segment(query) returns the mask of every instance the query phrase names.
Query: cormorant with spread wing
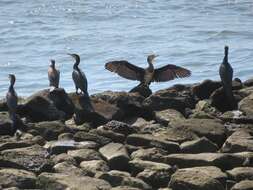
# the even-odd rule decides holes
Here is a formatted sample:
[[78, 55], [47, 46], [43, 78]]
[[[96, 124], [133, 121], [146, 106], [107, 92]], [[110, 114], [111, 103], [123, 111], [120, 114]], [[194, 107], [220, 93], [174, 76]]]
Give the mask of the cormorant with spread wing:
[[175, 78], [179, 78], [188, 77], [191, 75], [191, 71], [188, 70], [182, 67], [170, 64], [167, 65], [157, 69], [156, 68], [155, 70], [153, 65], [155, 57], [157, 57], [157, 55], [152, 54], [148, 56], [147, 61], [149, 66], [145, 69], [139, 67], [132, 64], [127, 61], [123, 60], [119, 61], [112, 61], [105, 64], [105, 68], [110, 71], [116, 73], [120, 76], [127, 79], [140, 81], [140, 83], [149, 86], [151, 82], [163, 82], [175, 79]]

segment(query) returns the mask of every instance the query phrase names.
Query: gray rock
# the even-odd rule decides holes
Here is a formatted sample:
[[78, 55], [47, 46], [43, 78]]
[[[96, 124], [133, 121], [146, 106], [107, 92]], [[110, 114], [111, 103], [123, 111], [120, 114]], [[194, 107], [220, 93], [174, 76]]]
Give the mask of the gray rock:
[[253, 167], [237, 167], [239, 168], [234, 168], [231, 170], [227, 171], [227, 172], [231, 177], [232, 175], [232, 178], [238, 182], [242, 181], [243, 180], [253, 180]]
[[35, 188], [36, 186], [36, 175], [33, 173], [25, 170], [8, 168], [3, 168], [1, 169], [0, 170], [0, 186], [4, 187], [2, 188], [12, 187], [16, 187], [24, 189], [28, 189]]
[[155, 112], [155, 117], [157, 121], [158, 122], [162, 124], [167, 125], [173, 120], [184, 120], [185, 118], [181, 113], [173, 109], [168, 109], [164, 110]]
[[90, 175], [89, 172], [83, 170], [68, 162], [62, 162], [57, 164], [53, 167], [53, 168], [56, 173], [62, 173], [75, 176], [85, 176]]
[[81, 169], [93, 175], [95, 175], [97, 173], [101, 172], [105, 172], [109, 171], [109, 167], [105, 161], [101, 160], [90, 160], [88, 161], [83, 161], [80, 163], [80, 167], [83, 168]]
[[222, 152], [234, 152], [253, 151], [253, 140], [252, 131], [248, 129], [239, 129], [236, 131], [226, 140], [221, 149]]
[[38, 183], [40, 187], [40, 188], [44, 189], [53, 190], [72, 189], [79, 190], [83, 190], [85, 186], [85, 190], [110, 190], [111, 188], [110, 184], [104, 180], [88, 177], [72, 176], [74, 175], [55, 173], [43, 173], [38, 176]]
[[102, 126], [98, 127], [98, 128], [91, 131], [89, 132], [95, 133], [101, 136], [103, 136], [110, 139], [114, 142], [122, 143], [124, 142], [126, 137], [123, 134], [114, 132], [114, 131], [106, 129], [106, 128], [103, 127], [105, 126]]
[[244, 82], [243, 84], [248, 87], [253, 86], [253, 78], [251, 78], [245, 81]]
[[79, 141], [93, 141], [100, 145], [101, 146], [105, 145], [111, 142], [112, 140], [106, 137], [99, 135], [95, 133], [81, 132], [76, 132], [74, 136], [74, 140]]
[[253, 181], [251, 180], [246, 180], [242, 181], [234, 185], [231, 190], [252, 190], [253, 188]]
[[174, 142], [168, 141], [166, 139], [162, 139], [162, 138], [158, 136], [154, 136], [149, 134], [133, 134], [128, 136], [126, 142], [131, 145], [137, 146], [141, 146], [149, 148], [150, 147], [156, 147], [161, 148], [165, 150], [170, 153], [176, 153], [180, 151], [180, 148], [178, 144]]
[[74, 150], [68, 151], [68, 155], [72, 157], [79, 163], [83, 161], [98, 160], [102, 160], [101, 154], [98, 152], [94, 150], [90, 149], [81, 149], [79, 150]]
[[125, 123], [118, 121], [113, 120], [113, 121], [108, 122], [107, 124], [103, 126], [103, 129], [108, 130], [110, 130], [116, 133], [119, 133], [124, 135], [127, 136], [130, 134], [135, 133], [137, 132], [135, 128]]
[[110, 190], [141, 190], [141, 189], [127, 186], [116, 186], [118, 187], [114, 187]]
[[65, 153], [61, 153], [63, 154], [54, 155], [53, 154], [52, 159], [55, 165], [56, 164], [64, 162], [67, 162], [72, 164], [75, 165], [77, 164], [75, 159], [71, 156]]
[[147, 149], [140, 149], [136, 151], [135, 151], [131, 154], [131, 158], [134, 159], [138, 159], [150, 161], [156, 162], [160, 162], [164, 163], [166, 162], [165, 158], [167, 154], [165, 151], [157, 148], [149, 148]]
[[238, 107], [239, 105], [239, 110], [245, 113], [247, 116], [252, 117], [253, 117], [253, 93], [251, 93], [251, 94], [240, 101]]
[[174, 190], [192, 189], [201, 190], [225, 190], [225, 189], [221, 183], [216, 179], [220, 177], [221, 176], [223, 177], [227, 176], [223, 173], [217, 168], [214, 168], [205, 167], [201, 168], [195, 168], [179, 169], [176, 173], [172, 175], [171, 180], [169, 186]]
[[201, 138], [196, 140], [190, 141], [185, 142], [180, 145], [181, 151], [184, 153], [196, 153], [213, 152], [217, 152], [218, 150], [218, 149], [217, 145], [211, 142], [211, 141], [204, 137]]
[[106, 145], [99, 149], [99, 151], [102, 155], [107, 161], [110, 168], [113, 169], [122, 170], [126, 170], [128, 167], [129, 156], [126, 149], [124, 145], [117, 143], [110, 143]]

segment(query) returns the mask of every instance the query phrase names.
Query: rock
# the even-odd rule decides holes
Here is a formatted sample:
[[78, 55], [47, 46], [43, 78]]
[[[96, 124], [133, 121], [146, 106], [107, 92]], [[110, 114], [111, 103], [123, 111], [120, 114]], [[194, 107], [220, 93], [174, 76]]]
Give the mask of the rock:
[[215, 153], [201, 153], [197, 154], [171, 154], [167, 156], [164, 156], [162, 162], [166, 163], [170, 165], [176, 165], [180, 168], [186, 168], [204, 166], [215, 166], [221, 168], [222, 170], [227, 169], [233, 169], [231, 168], [242, 166], [245, 160], [243, 157], [231, 154]]
[[118, 107], [103, 100], [94, 98], [88, 99], [88, 101], [86, 97], [77, 95], [73, 93], [74, 94], [70, 94], [71, 98], [75, 105], [75, 121], [77, 125], [87, 122], [92, 122], [94, 126], [98, 126], [104, 124], [109, 121], [114, 119], [117, 120], [121, 119], [123, 117], [123, 113]]
[[178, 85], [164, 90], [160, 90], [150, 96], [144, 100], [143, 105], [145, 109], [157, 111], [168, 109], [173, 109], [183, 113], [185, 112], [185, 108], [194, 108], [195, 106], [195, 101], [191, 94], [190, 89], [182, 85]]
[[110, 184], [107, 182], [103, 180], [89, 177], [79, 176], [75, 176], [67, 174], [51, 173], [43, 173], [38, 176], [38, 183], [41, 189], [52, 189], [57, 190], [68, 189], [83, 190], [84, 186], [86, 190], [110, 190], [111, 188]]
[[160, 162], [164, 163], [166, 162], [165, 158], [166, 152], [160, 149], [156, 148], [149, 148], [147, 149], [140, 149], [136, 151], [135, 151], [131, 154], [131, 158], [134, 159], [138, 159], [150, 161], [156, 162]]
[[223, 181], [225, 177], [226, 179], [226, 175], [219, 170], [218, 168], [212, 167], [204, 167], [200, 168], [195, 168], [179, 169], [176, 173], [172, 175], [171, 180], [169, 186], [174, 190], [192, 189], [201, 190], [225, 190], [225, 189], [218, 179], [220, 179], [220, 177]]
[[107, 181], [113, 186], [111, 187], [122, 186], [128, 186], [142, 189], [143, 190], [151, 190], [151, 187], [147, 184], [141, 180], [136, 178], [131, 177], [128, 173], [124, 172], [116, 171], [117, 170], [112, 170], [112, 171], [105, 173], [101, 174], [99, 177], [99, 179], [102, 179]]
[[244, 81], [243, 85], [244, 83], [244, 86], [251, 87], [249, 86], [253, 86], [253, 78], [251, 78], [249, 79], [245, 81]]
[[59, 121], [44, 121], [46, 122], [41, 122], [32, 124], [28, 127], [31, 129], [33, 129], [37, 131], [39, 135], [40, 135], [45, 139], [49, 141], [52, 140], [57, 140], [59, 135], [63, 133], [69, 132], [70, 130], [65, 124]]
[[135, 133], [137, 132], [135, 128], [125, 123], [118, 121], [113, 120], [113, 121], [108, 122], [107, 124], [103, 126], [103, 129], [108, 130], [112, 130], [114, 132], [122, 134], [126, 136], [128, 136], [130, 134]]
[[60, 89], [54, 92], [50, 92], [49, 89], [47, 89], [38, 92], [29, 97], [25, 102], [20, 108], [18, 111], [18, 113], [29, 118], [30, 119], [35, 122], [43, 121], [47, 121], [60, 120], [70, 118], [71, 114], [72, 113], [74, 108], [72, 103], [65, 92], [64, 89]]
[[246, 180], [242, 181], [234, 185], [231, 190], [252, 190], [253, 188], [253, 181], [251, 180]]
[[168, 125], [172, 120], [183, 120], [185, 119], [183, 115], [179, 112], [175, 110], [171, 109], [166, 109], [168, 110], [159, 111], [155, 112], [155, 117], [157, 121], [158, 122], [164, 125]]
[[195, 140], [191, 141], [187, 141], [185, 142], [180, 145], [181, 151], [184, 153], [196, 153], [213, 152], [217, 152], [218, 150], [218, 149], [217, 145], [208, 140], [206, 137], [202, 137], [202, 138]]
[[228, 138], [227, 139], [223, 145], [221, 149], [222, 152], [234, 152], [253, 151], [253, 140], [252, 131], [248, 129], [239, 129], [236, 131]]
[[127, 170], [128, 166], [129, 156], [126, 149], [124, 145], [117, 143], [110, 143], [106, 145], [99, 149], [99, 151], [102, 155], [107, 161], [110, 168], [112, 169], [123, 170]]
[[9, 118], [9, 116], [7, 112], [0, 112], [0, 135], [13, 135], [12, 121]]
[[126, 142], [131, 145], [138, 146], [143, 146], [148, 148], [151, 147], [156, 147], [161, 148], [165, 150], [170, 153], [175, 153], [180, 151], [180, 148], [178, 144], [177, 143], [168, 141], [159, 137], [154, 136], [149, 134], [133, 134], [128, 136]]
[[89, 173], [83, 170], [68, 162], [62, 162], [57, 164], [53, 167], [53, 168], [56, 173], [60, 173], [76, 176], [85, 176], [89, 175]]
[[102, 126], [98, 127], [98, 128], [91, 131], [89, 132], [96, 133], [101, 136], [111, 139], [111, 141], [119, 143], [124, 143], [126, 137], [123, 134], [114, 132], [111, 130], [107, 130], [109, 129], [104, 128], [104, 126]]
[[70, 163], [74, 165], [77, 165], [76, 160], [71, 156], [65, 153], [61, 153], [63, 154], [53, 155], [52, 158], [53, 162], [56, 164], [64, 162]]
[[105, 145], [111, 142], [112, 140], [106, 137], [99, 135], [95, 133], [81, 132], [76, 132], [74, 136], [74, 140], [79, 141], [91, 141], [95, 142], [101, 146]]
[[61, 140], [59, 141], [51, 141], [46, 143], [44, 147], [44, 148], [48, 150], [48, 151], [51, 155], [54, 154], [58, 154], [65, 153], [69, 150], [72, 150], [88, 148], [96, 148], [98, 146], [95, 142], [91, 141], [75, 142], [77, 141], [71, 140]]
[[220, 119], [225, 122], [235, 123], [242, 124], [252, 124], [253, 122], [253, 117], [245, 116], [241, 111], [237, 110], [235, 111], [228, 111], [219, 116], [219, 120]]
[[0, 186], [4, 187], [2, 188], [12, 187], [16, 187], [24, 189], [27, 189], [36, 188], [36, 175], [31, 172], [19, 169], [6, 168], [2, 168], [1, 170], [0, 168]]
[[253, 93], [251, 94], [240, 101], [238, 106], [240, 111], [241, 111], [247, 115], [245, 116], [248, 116], [252, 118], [253, 116]]
[[129, 118], [125, 119], [125, 122], [130, 125], [134, 128], [138, 129], [136, 130], [143, 128], [147, 125], [154, 124], [155, 122], [154, 120], [148, 121], [145, 119], [141, 117], [131, 117], [133, 118]]
[[80, 164], [80, 166], [84, 171], [89, 173], [93, 175], [93, 176], [97, 173], [101, 172], [105, 172], [109, 171], [109, 167], [105, 161], [101, 160], [89, 160], [87, 161], [82, 161]]
[[204, 99], [208, 99], [213, 92], [217, 89], [221, 87], [222, 85], [220, 81], [204, 80], [203, 82], [194, 86], [193, 86], [192, 90], [193, 94], [197, 96], [198, 98], [202, 100]]
[[234, 168], [231, 170], [227, 171], [227, 173], [231, 176], [232, 176], [233, 179], [238, 182], [245, 180], [253, 180], [253, 167], [237, 167], [239, 168]]
[[118, 187], [114, 187], [110, 190], [140, 190], [142, 189], [136, 188], [135, 188], [127, 186], [116, 186]]
[[218, 145], [219, 146], [221, 146], [225, 140], [226, 136], [226, 129], [219, 121], [210, 119], [188, 119], [184, 121], [180, 121], [172, 122], [171, 124], [172, 126], [177, 128], [190, 131], [194, 133], [200, 137], [205, 137], [207, 138]]
[[79, 150], [74, 150], [68, 151], [68, 155], [72, 157], [79, 163], [83, 161], [98, 160], [102, 160], [101, 154], [98, 152], [94, 150], [90, 149], [81, 149]]
[[152, 93], [151, 88], [150, 90], [149, 86], [140, 84], [138, 85], [129, 91], [131, 93], [137, 93], [142, 96], [146, 98], [147, 97], [151, 95]]
[[50, 160], [46, 159], [47, 153], [47, 151], [40, 146], [39, 145], [35, 145], [30, 147], [13, 149], [9, 150], [5, 150], [0, 153], [0, 167], [9, 167], [14, 168], [23, 169], [37, 173], [40, 173], [44, 171], [51, 171], [52, 166], [52, 162]]

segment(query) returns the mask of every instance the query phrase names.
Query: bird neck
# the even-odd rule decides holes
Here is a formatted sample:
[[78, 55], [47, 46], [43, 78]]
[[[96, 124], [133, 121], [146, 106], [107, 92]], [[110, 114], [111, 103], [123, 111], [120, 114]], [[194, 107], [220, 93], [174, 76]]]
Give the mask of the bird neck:
[[148, 59], [148, 66], [149, 64], [148, 70], [153, 71], [154, 69], [154, 67], [152, 61], [149, 61]]
[[14, 83], [11, 83], [9, 87], [9, 91], [14, 91]]
[[79, 70], [78, 65], [80, 64], [77, 62], [75, 62], [73, 66], [73, 69]]
[[223, 61], [223, 63], [228, 64], [228, 54], [225, 54]]

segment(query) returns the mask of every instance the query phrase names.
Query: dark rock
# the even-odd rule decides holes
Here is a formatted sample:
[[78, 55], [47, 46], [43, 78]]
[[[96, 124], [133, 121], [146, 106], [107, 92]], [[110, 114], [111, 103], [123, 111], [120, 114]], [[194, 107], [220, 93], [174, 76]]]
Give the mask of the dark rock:
[[197, 96], [198, 98], [202, 100], [204, 99], [208, 99], [213, 92], [217, 89], [221, 87], [222, 85], [220, 81], [204, 80], [203, 82], [194, 86], [193, 86], [192, 90], [193, 94]]
[[111, 130], [105, 129], [104, 126], [101, 126], [96, 129], [91, 131], [94, 133], [98, 133], [97, 134], [105, 137], [110, 139], [114, 142], [122, 143], [124, 142], [126, 137], [123, 134], [114, 132]]
[[79, 141], [93, 141], [97, 143], [101, 146], [105, 145], [111, 142], [111, 139], [108, 138], [97, 134], [95, 133], [80, 132], [76, 132], [74, 136], [74, 140]]
[[68, 189], [83, 190], [85, 187], [85, 190], [110, 190], [111, 188], [110, 184], [107, 182], [103, 180], [89, 177], [81, 176], [75, 176], [70, 174], [50, 173], [43, 173], [38, 176], [38, 183], [40, 188], [45, 189], [52, 189], [57, 190]]
[[232, 178], [233, 179], [238, 182], [245, 180], [253, 180], [253, 167], [240, 167], [227, 171], [227, 172]]
[[102, 155], [107, 161], [110, 168], [112, 169], [123, 170], [127, 170], [128, 168], [129, 155], [128, 154], [126, 149], [124, 145], [117, 143], [110, 143], [99, 149], [99, 151]]
[[31, 172], [19, 169], [6, 168], [2, 168], [1, 170], [0, 168], [0, 186], [4, 187], [2, 188], [12, 187], [16, 187], [24, 189], [27, 189], [36, 188], [36, 175]]
[[0, 135], [13, 135], [14, 131], [13, 133], [12, 122], [9, 118], [9, 114], [6, 112], [0, 112]]
[[202, 138], [195, 140], [191, 141], [187, 141], [181, 144], [180, 147], [182, 152], [185, 153], [199, 153], [210, 152], [214, 152], [218, 151], [218, 149], [217, 145], [208, 140], [207, 138], [203, 137]]
[[231, 190], [252, 190], [253, 188], [253, 181], [251, 180], [246, 180], [242, 181], [234, 185]]
[[74, 139], [74, 135], [71, 133], [63, 133], [58, 136], [58, 140], [73, 140]]
[[129, 125], [125, 123], [118, 121], [113, 120], [113, 121], [108, 122], [107, 124], [102, 127], [107, 130], [111, 130], [117, 133], [120, 133], [126, 136], [130, 134], [138, 132], [136, 130], [136, 129]]
[[179, 169], [176, 173], [172, 175], [171, 180], [169, 186], [174, 190], [192, 189], [201, 190], [225, 190], [225, 189], [218, 179], [221, 178], [226, 178], [226, 175], [219, 170], [218, 168], [212, 167], [202, 167], [200, 168], [195, 168]]
[[85, 161], [82, 161], [80, 164], [80, 166], [84, 171], [89, 173], [93, 175], [94, 177], [95, 175], [96, 174], [102, 172], [108, 172], [110, 170], [109, 167], [105, 161], [101, 160], [89, 160]]
[[148, 85], [144, 85], [140, 84], [139, 85], [135, 87], [128, 92], [133, 93], [137, 93], [142, 96], [146, 98], [147, 97], [151, 95], [152, 93], [152, 92]]
[[83, 161], [98, 160], [102, 160], [101, 154], [98, 152], [94, 150], [90, 149], [80, 149], [78, 150], [74, 150], [68, 151], [68, 155], [72, 157], [79, 163]]

